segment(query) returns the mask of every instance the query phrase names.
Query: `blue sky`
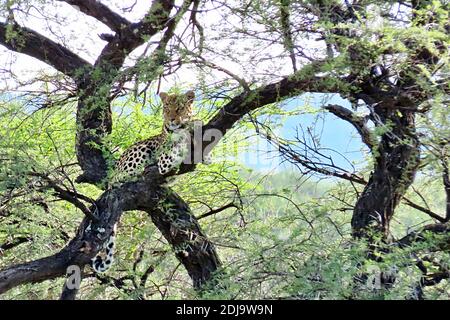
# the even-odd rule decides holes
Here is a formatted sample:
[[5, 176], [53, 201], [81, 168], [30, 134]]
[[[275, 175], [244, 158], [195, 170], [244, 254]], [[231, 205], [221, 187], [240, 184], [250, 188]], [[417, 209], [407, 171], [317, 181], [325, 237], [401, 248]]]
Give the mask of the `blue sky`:
[[[304, 110], [300, 114], [286, 117], [282, 128], [275, 133], [285, 139], [294, 139], [299, 131], [302, 136], [302, 130], [306, 132], [308, 128], [315, 128], [313, 134], [319, 137], [320, 145], [324, 154], [333, 157], [334, 164], [351, 171], [352, 169], [352, 162], [356, 164], [362, 161], [364, 154], [364, 147], [360, 140], [356, 131], [351, 125], [344, 121], [327, 112], [321, 112], [321, 106], [328, 104], [337, 104], [351, 109], [350, 103], [346, 100], [342, 99], [339, 95], [328, 95], [316, 93], [308, 93], [297, 98], [291, 99], [283, 104], [283, 110]], [[289, 169], [289, 164], [280, 164], [280, 158], [275, 156], [277, 153], [274, 148], [261, 139], [255, 138], [251, 147], [246, 154], [241, 155], [241, 161], [246, 165], [254, 169], [264, 171]]]

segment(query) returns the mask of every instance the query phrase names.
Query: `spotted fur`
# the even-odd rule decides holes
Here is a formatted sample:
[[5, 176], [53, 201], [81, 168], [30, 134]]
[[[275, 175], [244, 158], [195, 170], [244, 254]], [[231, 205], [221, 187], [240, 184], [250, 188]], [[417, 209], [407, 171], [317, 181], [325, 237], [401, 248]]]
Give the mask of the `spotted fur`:
[[[158, 167], [159, 173], [163, 175], [170, 172], [178, 167], [182, 162], [186, 156], [189, 149], [190, 134], [186, 127], [191, 120], [192, 116], [192, 103], [195, 96], [193, 91], [189, 91], [185, 94], [179, 95], [174, 94], [170, 95], [164, 92], [160, 93], [160, 97], [163, 103], [163, 112], [164, 120], [163, 129], [160, 134], [136, 143], [124, 152], [117, 163], [112, 180], [113, 183], [120, 182], [140, 173], [146, 166], [157, 163]], [[106, 257], [103, 258], [101, 253], [92, 259], [92, 266], [95, 271], [100, 273], [108, 270], [112, 266], [115, 243], [115, 230], [103, 248], [106, 252]]]
[[[112, 233], [107, 242], [103, 245], [103, 249], [106, 257], [102, 257], [102, 253], [99, 254], [94, 257], [91, 261], [92, 268], [98, 273], [102, 273], [107, 271], [111, 266], [114, 260], [115, 240], [116, 229], [117, 225], [114, 225], [114, 228]], [[101, 233], [102, 230], [96, 230]]]
[[181, 164], [188, 149], [189, 133], [185, 126], [191, 121], [192, 115], [192, 103], [195, 96], [191, 90], [182, 95], [172, 95], [162, 92], [160, 96], [163, 102], [163, 107], [164, 125], [161, 134], [152, 137], [137, 143], [124, 152], [119, 161], [116, 167], [116, 172], [127, 177], [135, 175], [141, 172], [144, 167], [157, 162], [160, 174], [166, 174]]

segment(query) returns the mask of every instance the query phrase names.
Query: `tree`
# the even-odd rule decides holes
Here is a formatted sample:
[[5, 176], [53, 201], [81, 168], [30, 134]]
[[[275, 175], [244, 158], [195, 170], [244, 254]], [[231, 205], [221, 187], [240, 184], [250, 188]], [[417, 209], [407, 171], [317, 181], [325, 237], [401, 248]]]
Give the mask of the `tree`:
[[[180, 263], [185, 267], [196, 289], [203, 294], [219, 279], [226, 277], [213, 241], [207, 237], [185, 200], [164, 184], [164, 179], [152, 165], [137, 180], [107, 189], [108, 173], [114, 165], [114, 144], [119, 143], [112, 126], [124, 120], [114, 115], [114, 108], [122, 101], [152, 101], [146, 94], [167, 78], [181, 73], [198, 75], [191, 79], [206, 101], [212, 101], [213, 113], [201, 128], [203, 133], [220, 132], [220, 134], [198, 142], [204, 151], [218, 148], [223, 137], [228, 138], [230, 129], [248, 123], [263, 137], [276, 146], [282, 157], [302, 169], [363, 186], [361, 191], [356, 185], [351, 222], [353, 241], [369, 244], [363, 255], [367, 261], [384, 262], [383, 254], [393, 254], [392, 246], [412, 248], [432, 234], [440, 236], [431, 243], [440, 252], [446, 252], [448, 240], [449, 201], [448, 152], [448, 5], [443, 1], [342, 1], [181, 1], [154, 0], [138, 22], [131, 22], [124, 13], [133, 11], [136, 3], [118, 13], [120, 6], [108, 6], [98, 1], [66, 1], [8, 1], [1, 6], [5, 21], [0, 23], [0, 42], [9, 52], [32, 57], [53, 68], [26, 84], [40, 85], [41, 90], [28, 89], [23, 97], [13, 96], [16, 103], [39, 103], [41, 110], [25, 113], [20, 120], [30, 117], [39, 121], [39, 111], [58, 110], [63, 117], [71, 112], [66, 106], [75, 105], [77, 122], [68, 129], [75, 142], [68, 154], [76, 154], [76, 164], [53, 148], [60, 164], [49, 169], [43, 161], [16, 164], [24, 159], [14, 156], [14, 150], [20, 146], [11, 136], [8, 141], [13, 142], [2, 156], [5, 166], [0, 206], [3, 217], [14, 216], [22, 223], [23, 218], [14, 213], [15, 206], [27, 199], [27, 190], [45, 198], [40, 204], [45, 206], [49, 195], [69, 203], [85, 214], [75, 233], [54, 255], [9, 266], [0, 271], [0, 293], [22, 284], [65, 276], [68, 266], [79, 266], [81, 271], [99, 251], [124, 212], [138, 210], [146, 212], [170, 245]], [[352, 125], [369, 152], [367, 168], [370, 172], [348, 172], [336, 166], [332, 160], [325, 162], [317, 145], [308, 146], [304, 139], [289, 141], [273, 134], [273, 124], [261, 123], [265, 115], [285, 113], [282, 102], [305, 93], [337, 94], [351, 102], [351, 109], [335, 103], [323, 103], [323, 110]], [[55, 8], [63, 8], [80, 17], [88, 17], [110, 29], [92, 41], [105, 44], [94, 60], [92, 51], [84, 59], [81, 50], [72, 49], [71, 39], [55, 37], [50, 26], [45, 34], [27, 25], [27, 20], [37, 14], [50, 24], [64, 21]], [[405, 197], [418, 172], [432, 166], [441, 175], [447, 198], [446, 213], [439, 214]], [[407, 205], [428, 215], [437, 222], [410, 232], [399, 240], [392, 237], [391, 223], [401, 201]], [[421, 266], [420, 248], [406, 256], [413, 256], [423, 276], [417, 288], [417, 296], [423, 297], [422, 287], [450, 276], [444, 271], [433, 273]], [[186, 161], [178, 170], [167, 176], [192, 173], [197, 167], [196, 161]], [[15, 237], [13, 242], [1, 245], [6, 251], [32, 239], [28, 237]], [[65, 285], [61, 298], [75, 298], [77, 290]], [[390, 289], [398, 275], [382, 276], [382, 282]], [[212, 209], [206, 216], [238, 206], [234, 200], [220, 209]], [[87, 33], [76, 36], [76, 45], [91, 38]], [[11, 103], [6, 108], [8, 115], [16, 114], [17, 109]], [[95, 229], [105, 229], [103, 234], [85, 230], [89, 224]], [[7, 78], [15, 78], [13, 70], [4, 69]], [[96, 195], [87, 185], [102, 191]], [[115, 279], [119, 287], [125, 279]], [[144, 272], [142, 287], [149, 274]], [[50, 134], [46, 143], [54, 143]], [[65, 34], [63, 27], [56, 34]], [[50, 15], [44, 9], [54, 9]]]

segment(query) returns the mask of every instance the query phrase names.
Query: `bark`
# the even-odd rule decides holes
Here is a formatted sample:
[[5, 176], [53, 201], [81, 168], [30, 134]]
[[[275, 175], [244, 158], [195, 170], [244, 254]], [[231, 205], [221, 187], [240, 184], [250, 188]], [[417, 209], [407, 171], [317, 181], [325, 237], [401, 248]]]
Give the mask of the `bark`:
[[351, 223], [353, 231], [353, 235], [358, 238], [364, 237], [371, 238], [379, 233], [384, 239], [388, 239], [390, 222], [394, 214], [395, 209], [408, 188], [412, 183], [419, 165], [419, 142], [415, 133], [414, 112], [402, 112], [400, 116], [397, 110], [385, 110], [378, 113], [383, 116], [382, 120], [387, 126], [391, 121], [393, 128], [382, 135], [380, 143], [374, 153], [375, 160], [374, 169], [361, 195], [358, 199], [355, 206]]
[[118, 32], [127, 27], [131, 24], [128, 20], [113, 11], [99, 1], [95, 0], [59, 0], [57, 1], [65, 2], [77, 8], [82, 12], [94, 18], [108, 26], [112, 30]]
[[44, 36], [33, 30], [18, 25], [14, 22], [11, 22], [10, 26], [17, 36], [11, 37], [8, 34], [8, 26], [6, 23], [0, 22], [0, 44], [4, 46], [9, 50], [24, 54], [37, 59], [51, 66], [57, 70], [67, 75], [76, 79], [86, 71], [90, 70], [92, 66], [91, 64], [63, 46]]
[[402, 248], [404, 248], [427, 240], [427, 235], [431, 234], [437, 237], [439, 237], [438, 241], [432, 242], [434, 249], [428, 247], [427, 250], [446, 251], [450, 249], [450, 225], [443, 223], [439, 223], [437, 224], [433, 224], [422, 227], [421, 229], [410, 233], [404, 237], [396, 241], [394, 244]]
[[112, 132], [112, 118], [109, 93], [112, 84], [111, 80], [105, 80], [97, 84], [91, 80], [84, 84], [78, 103], [77, 112], [76, 152], [78, 161], [83, 172], [76, 181], [80, 183], [84, 182], [97, 184], [102, 182], [107, 176], [108, 164], [106, 155], [109, 152], [103, 148], [103, 142], [105, 137]]
[[176, 194], [166, 189], [163, 193], [162, 201], [158, 207], [148, 207], [143, 209], [150, 215], [153, 222], [173, 248], [177, 258], [184, 266], [193, 281], [194, 288], [199, 289], [210, 280], [221, 265], [221, 263], [214, 246], [208, 239], [202, 231], [200, 226], [187, 204]]
[[355, 113], [348, 109], [339, 105], [327, 105], [323, 108], [332, 113], [339, 118], [348, 122], [356, 129], [361, 138], [361, 141], [368, 147], [371, 152], [376, 144], [375, 138], [367, 125], [367, 121], [366, 119], [355, 114]]

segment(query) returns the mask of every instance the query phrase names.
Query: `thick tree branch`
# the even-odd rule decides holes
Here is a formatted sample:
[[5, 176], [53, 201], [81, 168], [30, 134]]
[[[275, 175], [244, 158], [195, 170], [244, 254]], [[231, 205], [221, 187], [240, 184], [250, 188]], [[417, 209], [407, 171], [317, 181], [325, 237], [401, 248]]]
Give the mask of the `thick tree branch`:
[[65, 189], [57, 184], [56, 182], [51, 179], [45, 174], [33, 172], [29, 175], [40, 177], [48, 184], [48, 187], [53, 188], [55, 196], [72, 204], [79, 209], [89, 218], [94, 221], [98, 220], [97, 218], [90, 210], [80, 199], [88, 202], [91, 204], [95, 201], [81, 194]]
[[44, 258], [18, 265], [16, 265], [0, 271], [0, 293], [3, 293], [16, 286], [27, 283], [38, 282], [55, 278], [64, 275], [68, 266], [70, 265], [71, 257], [76, 255], [76, 251], [72, 251], [71, 248], [65, 248], [57, 254]]
[[[115, 189], [104, 192], [96, 202], [96, 206], [98, 210], [100, 219], [98, 223], [91, 222], [91, 231], [85, 231], [89, 223], [88, 219], [84, 218], [74, 238], [59, 252], [51, 256], [33, 261], [10, 267], [0, 271], [0, 294], [11, 288], [24, 283], [37, 282], [58, 277], [64, 276], [68, 266], [73, 265], [83, 266], [89, 263], [90, 259], [100, 250], [103, 242], [108, 238], [112, 231], [115, 224], [124, 210], [137, 210], [139, 205], [143, 205], [142, 196], [147, 194], [155, 196], [155, 179], [148, 180], [142, 179], [138, 182], [134, 183], [127, 183]], [[153, 204], [155, 207], [157, 203], [149, 197], [147, 205]], [[106, 231], [101, 233], [97, 232], [98, 228], [104, 228]]]
[[207, 238], [202, 231], [197, 220], [191, 212], [187, 204], [177, 195], [170, 191], [166, 191], [158, 207], [142, 207], [141, 209], [149, 213], [151, 219], [174, 249], [176, 256], [185, 267], [193, 281], [194, 288], [201, 289], [204, 284], [212, 278], [214, 272], [220, 267], [221, 263], [213, 245]]
[[362, 142], [370, 149], [368, 150], [373, 150], [374, 146], [376, 145], [376, 141], [372, 133], [366, 124], [366, 120], [363, 118], [358, 116], [348, 109], [338, 105], [326, 105], [324, 108], [338, 117], [348, 122], [357, 130], [360, 135]]
[[[230, 100], [211, 120], [203, 129], [205, 130], [212, 129], [220, 130], [223, 134], [229, 129], [240, 119], [248, 113], [260, 107], [286, 99], [290, 97], [297, 96], [305, 92], [335, 93], [342, 90], [337, 83], [331, 83], [324, 78], [315, 76], [309, 73], [311, 65], [309, 65], [292, 75], [284, 78], [277, 82], [262, 86], [253, 90], [244, 92]], [[308, 72], [301, 72], [306, 69]], [[213, 141], [213, 146], [217, 143]]]
[[123, 29], [127, 28], [131, 23], [127, 19], [116, 13], [106, 6], [99, 1], [95, 0], [56, 0], [58, 1], [65, 2], [72, 6], [76, 9], [94, 18], [108, 26], [112, 31], [119, 32]]
[[[166, 23], [169, 21], [170, 13], [174, 5], [174, 1], [168, 0], [154, 0], [148, 13], [140, 22], [131, 24], [126, 29], [122, 29], [122, 33], [117, 33], [103, 49], [95, 64], [97, 66], [104, 68], [110, 68], [117, 69], [121, 67], [128, 54], [147, 40], [166, 27]], [[189, 5], [193, 1], [188, 1]]]
[[432, 224], [424, 227], [420, 230], [415, 232], [410, 233], [404, 237], [396, 241], [394, 244], [402, 248], [410, 246], [416, 243], [426, 241], [428, 235], [440, 236], [439, 241], [434, 241], [433, 246], [440, 250], [448, 250], [450, 247], [450, 226], [446, 224]]
[[444, 271], [446, 270], [438, 272], [428, 275], [424, 276], [421, 281], [422, 285], [425, 286], [433, 286], [439, 284], [442, 280], [449, 279], [450, 277], [450, 271]]
[[[20, 26], [13, 22], [10, 26], [0, 21], [0, 44], [4, 46], [9, 50], [24, 54], [37, 59], [53, 67], [57, 70], [75, 79], [79, 77], [85, 72], [91, 69], [91, 64], [63, 46], [30, 29]], [[12, 37], [8, 34], [8, 27], [18, 34]]]

